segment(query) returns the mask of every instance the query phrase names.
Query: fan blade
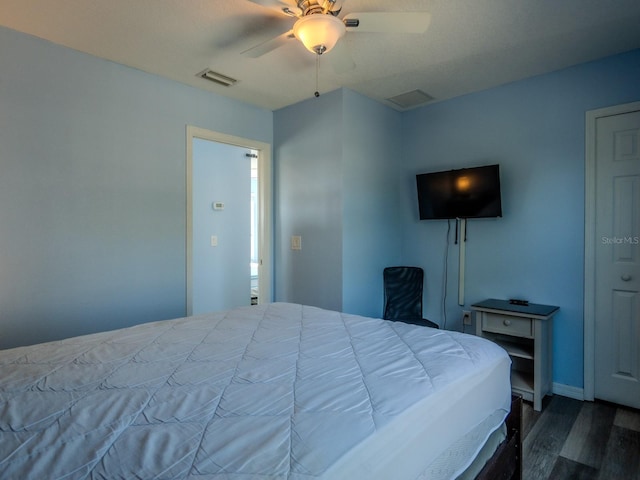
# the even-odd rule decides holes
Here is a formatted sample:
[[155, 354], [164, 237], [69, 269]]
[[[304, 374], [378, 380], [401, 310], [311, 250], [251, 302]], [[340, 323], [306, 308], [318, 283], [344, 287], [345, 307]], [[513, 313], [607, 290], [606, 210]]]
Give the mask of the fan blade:
[[249, 1], [267, 8], [278, 11], [280, 13], [284, 13], [291, 16], [299, 16], [301, 13], [300, 9], [299, 9], [295, 0], [247, 0]]
[[[365, 12], [361, 13], [351, 13], [346, 15], [343, 20], [347, 26], [347, 31], [352, 32], [398, 33], [413, 33], [420, 34], [426, 31], [430, 23], [431, 15], [426, 12]], [[346, 20], [355, 21], [356, 19], [359, 23], [357, 27], [350, 27]]]
[[282, 46], [291, 38], [295, 38], [292, 30], [291, 30], [276, 37], [241, 52], [241, 54], [250, 58], [257, 58], [265, 54]]
[[335, 73], [340, 74], [353, 70], [356, 66], [346, 43], [340, 40], [331, 51], [325, 54]]

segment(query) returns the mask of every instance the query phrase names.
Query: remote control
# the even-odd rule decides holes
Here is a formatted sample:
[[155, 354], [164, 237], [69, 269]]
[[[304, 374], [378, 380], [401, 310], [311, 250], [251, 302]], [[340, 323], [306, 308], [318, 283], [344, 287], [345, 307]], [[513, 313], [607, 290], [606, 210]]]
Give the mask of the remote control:
[[528, 306], [529, 304], [530, 303], [526, 300], [518, 299], [510, 299], [509, 302], [510, 304], [515, 305], [524, 306]]

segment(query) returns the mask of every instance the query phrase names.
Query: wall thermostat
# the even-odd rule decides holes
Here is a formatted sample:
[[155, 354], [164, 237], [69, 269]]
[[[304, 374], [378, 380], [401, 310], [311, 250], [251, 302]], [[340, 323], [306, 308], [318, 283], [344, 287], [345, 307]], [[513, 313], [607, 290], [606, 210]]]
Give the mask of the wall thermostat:
[[225, 205], [224, 202], [213, 202], [212, 205], [213, 210], [224, 210]]

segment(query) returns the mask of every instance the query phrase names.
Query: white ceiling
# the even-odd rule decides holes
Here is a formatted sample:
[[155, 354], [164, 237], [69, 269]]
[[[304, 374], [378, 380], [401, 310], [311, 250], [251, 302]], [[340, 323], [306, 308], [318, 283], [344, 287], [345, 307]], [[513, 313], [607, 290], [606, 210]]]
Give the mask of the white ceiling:
[[[346, 73], [335, 74], [328, 59], [330, 52], [321, 57], [319, 81], [321, 94], [343, 86], [385, 103], [384, 99], [417, 89], [422, 90], [439, 101], [640, 47], [640, 0], [343, 0], [342, 16], [350, 12], [425, 11], [432, 15], [430, 28], [423, 34], [348, 33], [341, 40], [355, 61], [356, 68]], [[293, 38], [282, 47], [258, 58], [248, 58], [240, 52], [291, 29], [294, 20], [274, 10], [246, 0], [0, 0], [0, 24], [74, 49], [272, 110], [312, 97], [316, 89], [315, 57]], [[222, 87], [195, 76], [207, 67], [239, 80], [233, 87]]]

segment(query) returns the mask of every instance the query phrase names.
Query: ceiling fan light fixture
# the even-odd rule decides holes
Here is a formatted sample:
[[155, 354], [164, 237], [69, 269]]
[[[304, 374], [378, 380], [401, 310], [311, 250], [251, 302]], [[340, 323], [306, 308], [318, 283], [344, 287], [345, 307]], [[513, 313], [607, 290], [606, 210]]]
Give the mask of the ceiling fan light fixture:
[[346, 28], [343, 22], [335, 16], [328, 14], [314, 14], [300, 18], [295, 24], [293, 28], [293, 32], [296, 38], [300, 40], [307, 49], [312, 53], [321, 54], [328, 52], [334, 47], [337, 42], [346, 32]]

